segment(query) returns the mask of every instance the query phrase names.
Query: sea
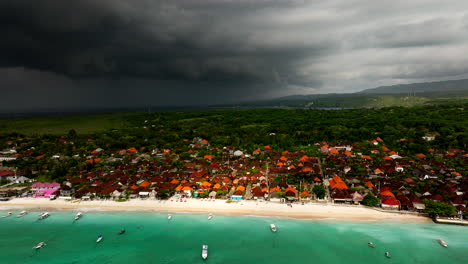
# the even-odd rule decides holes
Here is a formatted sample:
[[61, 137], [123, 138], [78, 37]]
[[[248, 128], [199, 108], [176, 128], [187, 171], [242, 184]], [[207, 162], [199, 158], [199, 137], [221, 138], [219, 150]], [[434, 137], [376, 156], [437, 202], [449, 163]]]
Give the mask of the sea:
[[[328, 263], [332, 264], [395, 263], [452, 263], [468, 264], [468, 227], [427, 223], [405, 223], [401, 222], [371, 221], [346, 222], [333, 219], [313, 220], [305, 220], [249, 216], [228, 216], [216, 215], [209, 221], [206, 214], [200, 215], [177, 213], [169, 221], [167, 214], [135, 211], [115, 212], [85, 211], [83, 217], [77, 221], [73, 221], [76, 212], [66, 211], [50, 212], [51, 216], [43, 220], [37, 221], [40, 212], [32, 212], [21, 218], [15, 217], [20, 211], [13, 211], [13, 215], [0, 219], [0, 263], [138, 263], [183, 264], [202, 263], [243, 264], [281, 264]], [[205, 261], [201, 257], [201, 249], [204, 244], [209, 245], [209, 256]], [[450, 246], [446, 249], [438, 244], [437, 238], [443, 238]], [[37, 250], [31, 248], [43, 240], [47, 246]], [[269, 226], [273, 222], [277, 227], [277, 232], [272, 232]], [[96, 240], [99, 235], [103, 236], [102, 241], [96, 244]], [[371, 241], [376, 245], [373, 249], [366, 244]], [[384, 257], [385, 252], [390, 252], [391, 258]], [[0, 211], [0, 216], [6, 215], [7, 211]], [[122, 229], [127, 231], [123, 234], [117, 234]]]

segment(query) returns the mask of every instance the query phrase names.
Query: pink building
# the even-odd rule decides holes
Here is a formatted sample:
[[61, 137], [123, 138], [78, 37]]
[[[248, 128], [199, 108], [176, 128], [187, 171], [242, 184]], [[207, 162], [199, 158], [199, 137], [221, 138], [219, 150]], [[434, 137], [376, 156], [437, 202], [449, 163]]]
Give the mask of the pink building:
[[34, 183], [31, 190], [34, 192], [34, 195], [32, 195], [36, 198], [48, 198], [53, 194], [60, 188], [60, 184], [58, 183]]

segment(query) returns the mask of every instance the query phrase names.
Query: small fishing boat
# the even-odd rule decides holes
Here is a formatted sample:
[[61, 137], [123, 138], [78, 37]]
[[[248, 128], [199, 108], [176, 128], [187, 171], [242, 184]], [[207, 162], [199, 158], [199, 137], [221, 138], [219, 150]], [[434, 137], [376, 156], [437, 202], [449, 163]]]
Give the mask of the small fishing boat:
[[100, 234], [97, 238], [96, 243], [99, 243], [103, 238], [102, 234], [101, 236]]
[[42, 220], [50, 216], [51, 215], [47, 212], [45, 212], [41, 214], [40, 215], [38, 219], [38, 220]]
[[7, 214], [1, 217], [1, 218], [5, 218], [11, 216], [12, 214], [12, 212], [8, 212]]
[[170, 214], [169, 213], [167, 219], [170, 220], [172, 219], [172, 215]]
[[372, 248], [375, 248], [375, 244], [371, 243], [373, 242], [368, 242], [368, 246]]
[[123, 234], [127, 231], [124, 229], [123, 229], [119, 231], [118, 234], [119, 235]]
[[40, 242], [35, 246], [34, 245], [33, 249], [39, 249], [47, 245], [46, 244], [45, 242]]
[[447, 242], [442, 239], [438, 238], [440, 239], [437, 239], [438, 243], [442, 246], [446, 248], [448, 247], [448, 246]]
[[214, 216], [210, 213], [208, 216], [208, 220], [211, 220], [213, 217]]
[[270, 224], [270, 228], [272, 232], [277, 232], [277, 229], [275, 225], [274, 224]]
[[82, 212], [78, 212], [74, 218], [74, 221], [76, 221], [80, 219], [83, 215], [83, 213]]
[[202, 257], [203, 259], [207, 259], [208, 257], [208, 245], [203, 245], [202, 248]]
[[389, 252], [385, 252], [385, 257], [390, 258], [391, 258], [391, 256]]
[[27, 211], [22, 211], [15, 217], [19, 218], [25, 216], [27, 213]]

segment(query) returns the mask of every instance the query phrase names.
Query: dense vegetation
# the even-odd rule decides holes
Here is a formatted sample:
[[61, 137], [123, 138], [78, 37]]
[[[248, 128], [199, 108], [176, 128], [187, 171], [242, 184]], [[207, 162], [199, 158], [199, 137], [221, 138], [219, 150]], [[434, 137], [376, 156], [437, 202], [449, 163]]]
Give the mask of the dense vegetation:
[[[212, 145], [221, 146], [234, 146], [246, 149], [252, 149], [269, 144], [272, 148], [289, 150], [294, 147], [305, 146], [320, 141], [347, 142], [356, 142], [374, 139], [378, 136], [385, 139], [389, 146], [404, 150], [409, 153], [424, 153], [429, 147], [444, 149], [449, 147], [458, 148], [467, 148], [468, 115], [466, 110], [468, 104], [405, 108], [397, 107], [379, 109], [319, 110], [291, 109], [222, 110], [181, 112], [127, 113], [90, 115], [77, 117], [73, 116], [23, 119], [8, 119], [0, 121], [1, 149], [7, 147], [5, 141], [12, 137], [37, 136], [37, 140], [47, 142], [61, 135], [76, 139], [76, 147], [81, 147], [89, 137], [96, 140], [96, 145], [114, 149], [132, 147], [174, 147], [181, 143], [181, 139], [199, 137], [209, 140]], [[437, 135], [434, 141], [428, 142], [421, 138], [428, 133]], [[71, 128], [75, 132], [66, 135]], [[73, 120], [82, 120], [74, 124]], [[404, 137], [408, 141], [399, 141]], [[44, 133], [44, 131], [54, 131], [51, 133]], [[47, 147], [53, 148], [53, 144]], [[20, 121], [21, 126], [17, 126]]]
[[[195, 138], [207, 139], [213, 147], [233, 146], [250, 152], [267, 145], [278, 151], [286, 150], [290, 151], [305, 150], [307, 155], [317, 155], [317, 147], [313, 144], [323, 141], [347, 143], [366, 142], [377, 137], [385, 139], [387, 147], [399, 150], [401, 154], [412, 155], [419, 153], [427, 154], [430, 148], [444, 150], [451, 148], [465, 149], [468, 142], [468, 127], [467, 104], [454, 105], [430, 106], [407, 108], [397, 107], [378, 109], [320, 110], [290, 109], [220, 110], [184, 112], [123, 113], [54, 117], [11, 119], [1, 120], [0, 150], [10, 147], [8, 142], [15, 142], [17, 153], [27, 151], [30, 157], [38, 157], [45, 155], [48, 159], [19, 159], [3, 163], [7, 166], [26, 168], [25, 175], [30, 177], [32, 171], [46, 171], [46, 177], [55, 179], [68, 174], [74, 174], [93, 166], [88, 163], [79, 163], [74, 159], [69, 159], [64, 162], [55, 162], [50, 157], [56, 154], [70, 156], [78, 154], [83, 157], [99, 147], [109, 151], [132, 148], [150, 150], [156, 148], [178, 149], [186, 148], [188, 142]], [[429, 142], [421, 138], [428, 134], [436, 135], [435, 140]], [[72, 141], [74, 144], [57, 144], [60, 140]], [[463, 164], [450, 164], [455, 168], [463, 167]], [[44, 132], [53, 130], [53, 134]], [[82, 120], [76, 123], [72, 120]]]

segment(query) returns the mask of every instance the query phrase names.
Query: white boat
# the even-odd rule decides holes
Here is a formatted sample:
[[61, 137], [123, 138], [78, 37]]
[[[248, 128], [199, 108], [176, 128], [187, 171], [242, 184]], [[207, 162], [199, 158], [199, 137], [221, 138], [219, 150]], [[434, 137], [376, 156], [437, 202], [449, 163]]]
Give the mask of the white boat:
[[96, 243], [99, 243], [103, 238], [103, 236], [101, 235], [99, 235], [96, 241]]
[[270, 224], [270, 227], [271, 231], [276, 232], [277, 232], [277, 229], [275, 225], [274, 224]]
[[207, 259], [208, 257], [208, 245], [203, 245], [202, 248], [202, 257], [203, 259]]
[[448, 246], [447, 242], [442, 239], [438, 238], [440, 239], [437, 239], [438, 243], [442, 246], [447, 248]]
[[47, 245], [46, 244], [45, 242], [40, 242], [35, 246], [34, 245], [33, 249], [39, 249]]
[[75, 221], [79, 220], [82, 216], [83, 215], [82, 212], [78, 212], [74, 218]]
[[27, 211], [22, 211], [15, 217], [19, 218], [25, 216], [27, 213]]
[[388, 258], [391, 258], [391, 256], [389, 252], [385, 252], [385, 256]]
[[8, 212], [7, 215], [2, 216], [1, 218], [5, 218], [11, 216], [12, 214], [12, 212]]
[[214, 216], [210, 213], [208, 216], [208, 220], [211, 220], [213, 217]]
[[167, 219], [170, 220], [172, 219], [172, 215], [170, 214], [169, 213]]
[[41, 214], [40, 215], [38, 219], [38, 220], [42, 220], [50, 216], [51, 215], [47, 212], [45, 212]]
[[368, 246], [372, 248], [376, 247], [374, 246], [376, 245], [371, 242], [368, 242]]

